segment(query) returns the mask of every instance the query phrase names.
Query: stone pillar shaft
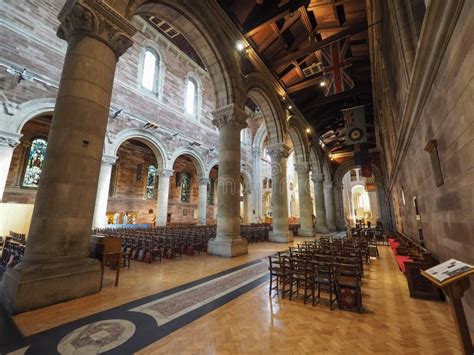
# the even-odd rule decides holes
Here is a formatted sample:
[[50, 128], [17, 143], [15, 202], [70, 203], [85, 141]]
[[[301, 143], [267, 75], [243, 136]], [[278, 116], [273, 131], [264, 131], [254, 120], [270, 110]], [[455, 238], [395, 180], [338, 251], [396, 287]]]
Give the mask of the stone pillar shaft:
[[295, 164], [295, 169], [298, 175], [298, 188], [299, 198], [300, 220], [300, 228], [298, 234], [302, 236], [310, 237], [315, 235], [313, 223], [313, 209], [311, 199], [309, 181], [309, 164], [305, 162]]
[[206, 218], [207, 198], [207, 192], [208, 184], [210, 180], [207, 178], [202, 178], [199, 180], [198, 195], [198, 224], [205, 225], [206, 225]]
[[252, 213], [252, 217], [251, 221], [254, 222], [261, 221], [262, 217], [262, 189], [261, 166], [261, 149], [252, 149], [252, 164], [253, 186], [252, 191], [254, 191], [253, 198], [254, 202], [253, 203], [253, 209], [255, 210], [255, 214]]
[[13, 133], [2, 131], [0, 131], [0, 203], [3, 198], [3, 194], [5, 189], [13, 152], [16, 146], [19, 142], [20, 134]]
[[214, 119], [213, 124], [219, 128], [219, 157], [217, 211], [217, 229], [216, 238], [210, 240], [208, 246], [208, 253], [210, 254], [228, 257], [232, 257], [248, 253], [247, 242], [240, 235], [240, 198], [239, 194], [240, 186], [240, 132], [242, 128], [246, 127], [246, 116], [245, 112], [234, 104], [231, 104], [220, 108], [213, 112]]
[[293, 233], [289, 231], [288, 214], [288, 206], [287, 183], [286, 173], [288, 153], [289, 151], [288, 147], [283, 144], [275, 144], [273, 145], [267, 145], [267, 151], [271, 158], [272, 180], [272, 218], [273, 230], [270, 234], [269, 239], [273, 242], [280, 242], [287, 243], [293, 241]]
[[314, 200], [316, 215], [316, 232], [321, 233], [328, 233], [328, 228], [326, 218], [326, 212], [324, 190], [323, 184], [324, 178], [321, 174], [313, 174], [312, 179], [314, 187], [315, 201]]
[[156, 208], [156, 226], [166, 226], [167, 222], [168, 207], [169, 193], [169, 188], [170, 178], [173, 174], [173, 171], [168, 169], [164, 169], [158, 172], [159, 179], [158, 182], [157, 207]]
[[22, 312], [97, 292], [100, 287], [100, 263], [89, 258], [89, 244], [104, 142], [116, 65], [118, 59], [133, 43], [131, 39], [136, 29], [103, 1], [83, 0], [68, 0], [58, 16], [61, 24], [57, 35], [69, 42], [66, 54], [53, 117], [48, 139], [48, 147], [33, 213], [25, 255], [21, 263], [14, 268], [9, 268], [4, 275], [2, 285], [3, 305], [9, 313]]
[[102, 228], [106, 227], [106, 216], [108, 200], [111, 178], [112, 169], [117, 157], [107, 156], [102, 157], [102, 163], [101, 165], [98, 186], [93, 220], [93, 227], [98, 228]]
[[334, 199], [333, 186], [331, 182], [326, 182], [325, 180], [324, 185], [324, 196], [326, 211], [326, 219], [328, 228], [331, 232], [336, 230], [336, 221], [335, 206]]

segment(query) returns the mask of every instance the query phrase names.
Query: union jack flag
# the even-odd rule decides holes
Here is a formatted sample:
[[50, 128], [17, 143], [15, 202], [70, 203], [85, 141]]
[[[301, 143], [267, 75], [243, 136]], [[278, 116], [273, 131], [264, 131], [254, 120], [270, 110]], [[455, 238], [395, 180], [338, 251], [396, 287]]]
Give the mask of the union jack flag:
[[327, 80], [325, 88], [325, 96], [333, 95], [352, 89], [355, 84], [349, 74], [349, 71], [352, 64], [351, 62], [349, 47], [349, 37], [347, 36], [338, 41], [333, 42], [325, 47], [321, 48], [322, 62], [322, 70]]

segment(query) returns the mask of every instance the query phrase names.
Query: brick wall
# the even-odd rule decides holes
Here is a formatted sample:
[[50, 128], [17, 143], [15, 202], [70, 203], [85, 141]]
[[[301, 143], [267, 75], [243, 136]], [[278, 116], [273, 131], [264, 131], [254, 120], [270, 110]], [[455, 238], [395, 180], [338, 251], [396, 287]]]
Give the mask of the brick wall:
[[51, 116], [44, 116], [33, 119], [26, 123], [21, 132], [23, 136], [21, 137], [20, 142], [14, 150], [7, 179], [5, 192], [3, 198], [3, 202], [34, 204], [36, 194], [36, 189], [29, 188], [25, 188], [21, 186], [22, 181], [27, 158], [32, 140], [37, 137], [47, 137], [49, 132]]

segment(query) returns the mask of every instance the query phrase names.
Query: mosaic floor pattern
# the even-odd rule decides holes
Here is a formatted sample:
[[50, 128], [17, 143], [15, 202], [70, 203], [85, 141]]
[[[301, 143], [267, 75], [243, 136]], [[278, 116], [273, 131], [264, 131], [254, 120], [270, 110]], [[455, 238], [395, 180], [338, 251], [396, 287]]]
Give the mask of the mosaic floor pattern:
[[187, 324], [225, 304], [266, 281], [268, 277], [268, 264], [263, 260], [257, 260], [225, 271], [121, 306], [24, 338], [22, 342], [10, 346], [6, 349], [0, 350], [12, 354], [116, 354], [133, 353], [147, 346]]

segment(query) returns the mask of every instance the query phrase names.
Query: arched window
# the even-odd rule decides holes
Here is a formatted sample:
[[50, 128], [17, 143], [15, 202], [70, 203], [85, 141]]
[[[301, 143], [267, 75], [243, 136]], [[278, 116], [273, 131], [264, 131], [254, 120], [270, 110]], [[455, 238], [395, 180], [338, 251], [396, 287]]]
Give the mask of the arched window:
[[188, 202], [190, 201], [191, 193], [191, 174], [188, 172], [182, 172], [180, 174], [178, 183], [181, 188], [181, 201], [184, 202]]
[[157, 179], [156, 177], [157, 173], [157, 169], [155, 165], [150, 165], [148, 169], [147, 180], [146, 193], [146, 197], [147, 199], [151, 199], [155, 198], [156, 184]]
[[187, 114], [195, 116], [197, 115], [198, 103], [197, 98], [198, 100], [198, 86], [195, 80], [191, 77], [187, 79], [186, 88], [186, 98], [185, 109]]
[[22, 186], [27, 187], [38, 187], [41, 173], [42, 171], [47, 145], [47, 141], [42, 138], [36, 138], [31, 142], [31, 146], [28, 154], [28, 158], [22, 184]]
[[403, 206], [407, 205], [406, 204], [405, 196], [403, 187], [400, 188], [401, 192], [401, 198]]
[[241, 132], [240, 139], [242, 144], [247, 145], [248, 141], [248, 128], [245, 128], [241, 130]]
[[159, 73], [160, 59], [156, 52], [150, 48], [146, 48], [143, 64], [142, 79], [141, 81], [142, 87], [156, 94], [158, 91], [158, 79]]

